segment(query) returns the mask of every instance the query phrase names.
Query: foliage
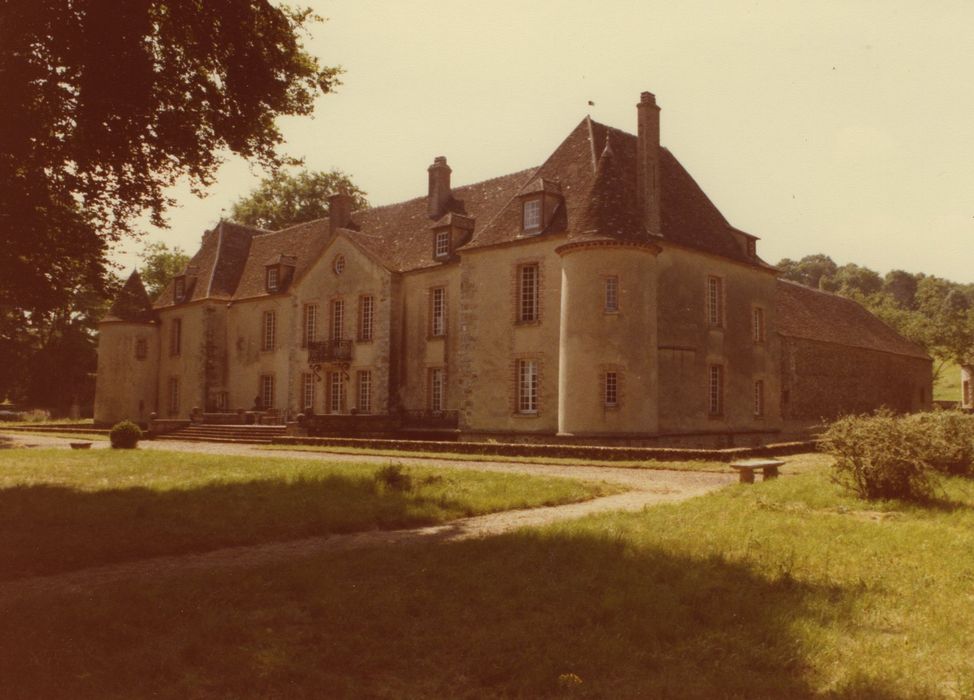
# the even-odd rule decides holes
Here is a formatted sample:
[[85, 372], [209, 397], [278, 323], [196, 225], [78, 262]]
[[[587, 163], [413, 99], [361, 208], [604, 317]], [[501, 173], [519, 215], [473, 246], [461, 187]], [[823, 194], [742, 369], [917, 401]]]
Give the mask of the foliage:
[[813, 288], [820, 288], [823, 278], [828, 279], [837, 271], [837, 265], [830, 257], [823, 254], [816, 254], [803, 257], [800, 261], [794, 261], [787, 258], [780, 260], [777, 266], [782, 272], [782, 277]]
[[77, 265], [84, 283], [97, 289], [107, 273], [106, 255], [111, 245], [133, 231], [135, 217], [147, 211], [154, 225], [164, 225], [163, 214], [171, 203], [164, 190], [185, 177], [197, 192], [209, 185], [226, 154], [234, 153], [271, 168], [294, 161], [277, 154], [283, 139], [275, 117], [310, 114], [316, 97], [337, 85], [340, 69], [322, 66], [302, 46], [302, 34], [317, 17], [310, 12], [259, 0], [10, 0], [0, 4], [0, 90], [5, 102], [0, 114], [0, 277], [0, 308], [51, 310], [69, 303], [60, 283]]
[[374, 478], [376, 483], [394, 491], [407, 492], [411, 490], [413, 485], [412, 478], [408, 473], [404, 471], [402, 466], [398, 464], [390, 464], [376, 471]]
[[929, 458], [935, 450], [930, 433], [917, 421], [909, 421], [882, 410], [872, 415], [846, 416], [831, 423], [821, 438], [821, 446], [835, 458], [834, 473], [836, 481], [863, 499], [898, 499], [906, 501], [921, 501], [932, 497], [934, 484], [930, 471]]
[[915, 424], [919, 430], [925, 437], [923, 443], [928, 451], [924, 461], [933, 469], [941, 473], [959, 475], [970, 475], [974, 470], [974, 416], [958, 411], [936, 411], [909, 416], [906, 420]]
[[121, 421], [113, 426], [109, 434], [109, 438], [111, 443], [112, 448], [121, 449], [131, 449], [136, 448], [139, 441], [142, 437], [142, 432], [138, 425], [130, 421]]
[[176, 245], [171, 248], [163, 242], [152, 242], [145, 245], [140, 257], [142, 264], [139, 273], [149, 298], [154, 300], [163, 290], [173, 277], [181, 273], [189, 262], [190, 258], [180, 246]]
[[365, 193], [356, 186], [346, 174], [339, 170], [333, 170], [329, 172], [300, 170], [293, 173], [279, 171], [264, 179], [254, 191], [239, 200], [232, 206], [230, 218], [240, 223], [270, 230], [276, 230], [292, 225], [322, 218], [328, 216], [328, 196], [335, 194], [347, 194], [353, 196], [353, 210], [368, 207]]

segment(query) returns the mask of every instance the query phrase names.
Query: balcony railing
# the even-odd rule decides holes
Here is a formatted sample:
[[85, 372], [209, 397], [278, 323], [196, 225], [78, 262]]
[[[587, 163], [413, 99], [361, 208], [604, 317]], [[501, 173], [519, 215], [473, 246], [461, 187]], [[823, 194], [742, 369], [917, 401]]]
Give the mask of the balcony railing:
[[315, 364], [341, 362], [349, 362], [352, 358], [353, 342], [348, 339], [335, 340], [317, 341], [308, 343], [308, 360], [309, 364]]

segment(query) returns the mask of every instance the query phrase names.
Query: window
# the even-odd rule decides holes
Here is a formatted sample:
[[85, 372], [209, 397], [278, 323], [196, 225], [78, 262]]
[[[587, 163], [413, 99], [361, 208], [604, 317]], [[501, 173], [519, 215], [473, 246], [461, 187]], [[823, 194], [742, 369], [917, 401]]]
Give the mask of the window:
[[444, 377], [445, 373], [443, 368], [430, 368], [428, 371], [428, 406], [430, 411], [436, 412], [440, 412], [444, 410], [444, 400], [445, 386]]
[[333, 299], [331, 305], [331, 340], [335, 341], [343, 339], [344, 317], [344, 299]]
[[619, 278], [616, 276], [607, 276], [604, 281], [604, 311], [608, 313], [617, 312], [619, 308], [618, 288]]
[[317, 326], [318, 304], [304, 304], [303, 309], [302, 338], [302, 347], [307, 347], [309, 343], [317, 341]]
[[534, 322], [539, 320], [539, 267], [537, 263], [519, 265], [517, 269], [517, 322]]
[[618, 407], [618, 373], [615, 371], [606, 371], [603, 375], [603, 406], [607, 408], [613, 408]]
[[328, 373], [328, 413], [335, 414], [341, 413], [344, 405], [344, 384], [341, 372], [334, 371]]
[[764, 417], [764, 384], [763, 380], [756, 380], [754, 383], [753, 407], [754, 417]]
[[963, 407], [970, 407], [972, 401], [971, 388], [969, 380], [964, 380], [962, 385]]
[[371, 341], [373, 338], [374, 296], [361, 296], [359, 299], [359, 314], [358, 339], [362, 341]]
[[301, 387], [301, 402], [300, 411], [310, 414], [314, 412], [315, 398], [315, 377], [313, 373], [302, 373], [301, 378], [302, 383]]
[[138, 360], [145, 360], [147, 357], [147, 340], [143, 338], [137, 338], [135, 344], [135, 358]]
[[169, 416], [178, 416], [180, 404], [180, 379], [174, 376], [169, 378]]
[[345, 269], [346, 263], [344, 256], [339, 254], [334, 257], [332, 268], [333, 267], [334, 274], [339, 275], [343, 274]]
[[261, 410], [267, 410], [274, 407], [274, 375], [270, 374], [261, 374], [260, 379], [259, 392]]
[[524, 232], [536, 232], [540, 230], [541, 226], [541, 199], [532, 199], [523, 202], [523, 218], [522, 223]]
[[434, 255], [437, 258], [441, 258], [449, 256], [450, 250], [450, 231], [448, 229], [435, 232]]
[[176, 318], [171, 321], [170, 332], [170, 356], [179, 356], [181, 352], [181, 319]]
[[722, 279], [715, 276], [708, 276], [707, 285], [707, 307], [708, 321], [709, 325], [717, 327], [722, 326], [723, 322], [723, 298]]
[[372, 379], [370, 370], [359, 370], [357, 373], [357, 412], [367, 414], [372, 412]]
[[430, 321], [429, 332], [431, 336], [435, 337], [444, 336], [446, 333], [446, 291], [444, 287], [438, 287], [430, 289]]
[[538, 361], [533, 359], [519, 359], [516, 364], [517, 402], [517, 412], [521, 414], [538, 414], [539, 395], [538, 397], [539, 374]]
[[710, 365], [709, 370], [708, 411], [711, 416], [720, 416], [723, 412], [723, 365]]
[[276, 333], [276, 313], [273, 311], [264, 311], [262, 318], [262, 338], [261, 347], [262, 351], [271, 351], [275, 349]]
[[765, 328], [764, 309], [761, 307], [753, 307], [752, 312], [752, 338], [755, 343], [761, 343], [765, 341], [766, 333]]
[[279, 268], [276, 266], [271, 266], [266, 269], [266, 287], [268, 292], [274, 292], [278, 290], [279, 284]]
[[176, 277], [174, 281], [174, 297], [176, 302], [181, 302], [185, 300], [186, 294], [186, 283], [185, 277]]
[[756, 257], [756, 240], [748, 238], [747, 243], [747, 252], [748, 256], [752, 257]]

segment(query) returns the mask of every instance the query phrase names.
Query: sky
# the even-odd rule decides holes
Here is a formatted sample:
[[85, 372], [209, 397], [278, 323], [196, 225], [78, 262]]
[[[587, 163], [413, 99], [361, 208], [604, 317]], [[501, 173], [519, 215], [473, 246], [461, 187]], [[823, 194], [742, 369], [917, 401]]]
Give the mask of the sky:
[[[653, 91], [661, 108], [661, 140], [683, 164], [732, 225], [760, 237], [758, 253], [769, 262], [823, 252], [840, 264], [854, 262], [884, 273], [892, 268], [933, 274], [960, 282], [974, 282], [974, 42], [974, 2], [863, 0], [792, 2], [614, 0], [446, 1], [303, 0], [328, 21], [313, 27], [304, 45], [325, 64], [344, 67], [343, 86], [319, 98], [314, 117], [280, 119], [287, 154], [303, 157], [310, 169], [345, 171], [376, 206], [426, 194], [428, 165], [439, 155], [447, 156], [457, 186], [540, 165], [584, 116], [635, 134], [639, 92]], [[144, 225], [146, 237], [116, 256], [130, 270], [144, 241], [162, 241], [195, 252], [201, 236], [258, 183], [262, 174], [237, 158], [228, 158], [208, 196], [200, 200], [183, 185], [171, 191], [180, 204], [169, 213], [169, 230]]]

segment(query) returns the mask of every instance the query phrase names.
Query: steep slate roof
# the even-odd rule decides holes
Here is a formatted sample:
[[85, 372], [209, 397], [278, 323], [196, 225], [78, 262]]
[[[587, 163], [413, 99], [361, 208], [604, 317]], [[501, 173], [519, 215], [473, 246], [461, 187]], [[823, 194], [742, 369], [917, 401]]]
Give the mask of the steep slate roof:
[[919, 358], [930, 359], [922, 348], [903, 337], [855, 301], [827, 292], [810, 288], [788, 280], [777, 279], [776, 303], [777, 330], [781, 335], [880, 351]]
[[154, 315], [151, 302], [139, 275], [138, 271], [133, 271], [116, 298], [108, 313], [101, 321], [123, 321], [149, 323], [154, 320]]

